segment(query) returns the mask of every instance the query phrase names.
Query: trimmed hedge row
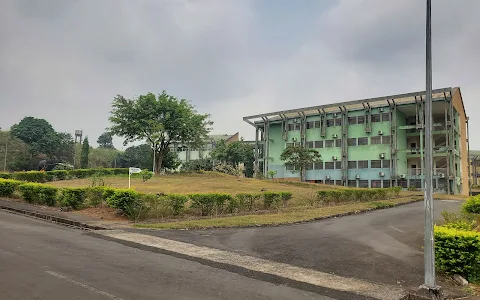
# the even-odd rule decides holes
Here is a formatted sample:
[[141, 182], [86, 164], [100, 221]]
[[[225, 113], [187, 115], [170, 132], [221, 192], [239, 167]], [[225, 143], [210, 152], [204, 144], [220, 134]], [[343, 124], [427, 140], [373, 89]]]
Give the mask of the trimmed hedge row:
[[45, 171], [47, 172], [39, 171], [18, 172], [12, 173], [0, 173], [0, 178], [7, 179], [12, 179], [22, 181], [42, 183], [56, 181], [71, 179], [77, 178], [78, 179], [91, 177], [96, 175], [105, 176], [128, 175], [128, 168], [103, 168], [101, 169], [85, 169], [63, 170]]
[[346, 202], [363, 202], [379, 200], [383, 200], [395, 197], [397, 197], [401, 191], [401, 187], [393, 187], [389, 188], [365, 189], [344, 189], [326, 190], [322, 190], [317, 192], [318, 198], [319, 201], [326, 204], [336, 204]]
[[438, 269], [446, 274], [459, 274], [465, 277], [470, 282], [480, 282], [480, 232], [461, 230], [453, 228], [448, 228], [444, 226], [435, 226], [435, 244], [436, 264]]

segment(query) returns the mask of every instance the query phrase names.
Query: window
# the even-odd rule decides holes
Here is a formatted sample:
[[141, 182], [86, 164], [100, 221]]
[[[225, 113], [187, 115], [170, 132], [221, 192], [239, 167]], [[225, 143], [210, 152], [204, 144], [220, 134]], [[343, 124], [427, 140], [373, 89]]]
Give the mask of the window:
[[371, 168], [381, 168], [381, 162], [382, 164], [381, 160], [371, 160]]
[[334, 166], [334, 162], [325, 162], [325, 169], [332, 169], [333, 171], [335, 164]]
[[342, 180], [336, 180], [335, 182], [335, 186], [336, 185], [342, 186], [343, 184]]
[[295, 147], [300, 147], [300, 142], [294, 142], [293, 145]]
[[323, 184], [323, 180], [315, 180], [315, 183], [319, 184]]
[[381, 138], [383, 137], [379, 136], [372, 136], [371, 139], [371, 145], [376, 145], [381, 144]]
[[362, 161], [358, 161], [358, 168], [361, 169], [368, 168], [368, 160], [360, 160]]
[[357, 123], [360, 124], [364, 124], [365, 122], [365, 116], [358, 116], [357, 119]]
[[340, 161], [335, 161], [335, 169], [340, 170], [342, 169], [342, 162]]
[[308, 141], [310, 142], [306, 142], [306, 148], [314, 148], [314, 142], [312, 141]]
[[348, 186], [351, 187], [357, 187], [357, 183], [356, 180], [348, 180]]
[[287, 130], [289, 131], [293, 131], [293, 124], [287, 124]]
[[315, 162], [314, 165], [314, 169], [317, 170], [322, 170], [323, 168], [323, 162], [319, 161], [320, 162]]
[[335, 147], [342, 147], [342, 139], [336, 139], [335, 142]]
[[361, 188], [369, 188], [369, 181], [367, 180], [359, 180], [358, 183], [358, 187]]
[[356, 169], [357, 167], [357, 161], [348, 161], [348, 169]]
[[390, 121], [390, 113], [382, 113], [382, 122]]
[[314, 121], [314, 127], [316, 128], [320, 128], [320, 121]]
[[312, 129], [313, 127], [313, 121], [309, 122], [306, 123], [306, 128], [308, 129]]
[[397, 185], [403, 188], [407, 188], [408, 186], [408, 184], [407, 179], [399, 179]]
[[364, 145], [368, 145], [368, 137], [362, 137], [358, 138], [358, 146]]
[[391, 183], [390, 180], [383, 180], [383, 188], [389, 188], [391, 187]]
[[308, 163], [306, 166], [306, 170], [313, 170], [314, 166], [314, 164], [312, 163]]
[[334, 120], [333, 119], [329, 119], [328, 121], [327, 119], [327, 127], [331, 127], [334, 126]]
[[422, 188], [421, 181], [421, 179], [411, 179], [410, 182], [410, 186], [416, 188]]
[[390, 144], [391, 140], [391, 136], [383, 136], [382, 139], [382, 144]]
[[371, 117], [371, 121], [372, 123], [379, 122], [381, 121], [380, 116], [380, 114], [372, 114]]
[[287, 171], [293, 171], [294, 169], [292, 165], [287, 165], [285, 166]]
[[314, 141], [314, 148], [323, 148], [323, 141]]
[[286, 143], [286, 147], [293, 147], [294, 144], [292, 143]]
[[325, 148], [332, 148], [333, 146], [333, 142], [335, 141], [331, 140], [326, 140], [325, 143]]
[[302, 124], [298, 123], [293, 124], [295, 125], [295, 130], [300, 130], [301, 126], [301, 125]]
[[357, 144], [357, 139], [355, 138], [348, 138], [348, 146], [356, 146]]
[[335, 126], [341, 126], [342, 124], [342, 119], [340, 118], [336, 118], [335, 121]]
[[348, 124], [351, 125], [356, 125], [357, 123], [357, 117], [355, 116], [353, 117], [348, 117]]
[[371, 180], [371, 188], [381, 188], [382, 180]]
[[390, 168], [391, 162], [390, 164], [390, 160], [386, 159], [385, 159], [383, 160], [382, 161], [382, 167], [385, 168]]
[[325, 180], [325, 185], [334, 185], [334, 180]]

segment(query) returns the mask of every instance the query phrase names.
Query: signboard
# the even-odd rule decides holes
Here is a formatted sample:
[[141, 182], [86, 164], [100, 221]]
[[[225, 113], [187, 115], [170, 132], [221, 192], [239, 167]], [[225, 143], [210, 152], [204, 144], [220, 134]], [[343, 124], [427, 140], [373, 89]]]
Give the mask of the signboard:
[[130, 167], [129, 170], [129, 174], [133, 174], [140, 173], [142, 170], [140, 168]]

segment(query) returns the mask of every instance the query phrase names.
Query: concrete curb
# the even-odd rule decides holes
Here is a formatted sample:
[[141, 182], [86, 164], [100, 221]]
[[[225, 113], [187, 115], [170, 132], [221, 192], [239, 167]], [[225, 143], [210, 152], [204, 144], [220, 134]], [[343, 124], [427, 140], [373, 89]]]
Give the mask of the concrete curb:
[[95, 225], [88, 224], [66, 218], [51, 215], [44, 213], [37, 212], [29, 210], [19, 209], [3, 205], [0, 205], [0, 209], [5, 211], [14, 213], [45, 220], [67, 226], [81, 229], [86, 230], [108, 230], [107, 228]]

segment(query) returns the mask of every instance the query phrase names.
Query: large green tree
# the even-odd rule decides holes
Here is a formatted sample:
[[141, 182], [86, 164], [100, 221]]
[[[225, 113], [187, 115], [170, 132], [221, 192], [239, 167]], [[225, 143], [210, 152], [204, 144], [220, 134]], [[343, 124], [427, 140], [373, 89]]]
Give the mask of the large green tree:
[[11, 135], [19, 139], [28, 145], [32, 157], [42, 153], [52, 157], [60, 144], [59, 138], [50, 123], [45, 120], [32, 117], [24, 117], [19, 123], [12, 126], [10, 132]]
[[[128, 148], [122, 153], [117, 156], [117, 166], [125, 168], [130, 167], [137, 167], [143, 169], [151, 169], [153, 160], [153, 153], [152, 149], [149, 144], [143, 144], [136, 146], [132, 146]], [[162, 167], [165, 169], [176, 169], [180, 166], [181, 162], [178, 157], [178, 154], [169, 148], [165, 154]]]
[[88, 168], [89, 162], [89, 154], [90, 148], [89, 144], [88, 137], [85, 137], [85, 138], [82, 145], [80, 161], [80, 165], [82, 169], [84, 169]]
[[284, 165], [291, 168], [293, 172], [299, 172], [301, 181], [305, 181], [305, 173], [308, 165], [312, 164], [320, 160], [320, 155], [317, 150], [296, 146], [289, 146], [284, 149], [280, 156], [280, 160], [284, 161]]
[[124, 144], [131, 142], [142, 140], [146, 140], [155, 154], [155, 172], [158, 173], [162, 170], [164, 159], [170, 145], [175, 142], [189, 145], [191, 147], [200, 147], [210, 131], [210, 127], [213, 123], [209, 119], [209, 114], [198, 114], [194, 106], [188, 101], [184, 99], [179, 99], [164, 92], [156, 96], [152, 93], [141, 95], [133, 99], [128, 99], [120, 95], [116, 96], [113, 101], [111, 114], [109, 118], [112, 125], [109, 129], [110, 133], [120, 136], [124, 138]]
[[216, 143], [215, 149], [213, 149], [210, 155], [215, 161], [220, 162], [226, 163], [232, 166], [237, 167], [241, 163], [243, 163], [245, 167], [246, 177], [252, 177], [253, 173], [254, 153], [252, 145], [242, 140], [228, 143], [227, 144], [225, 140], [221, 140]]
[[114, 149], [113, 143], [112, 134], [107, 132], [104, 132], [102, 135], [101, 134], [97, 140], [97, 144], [98, 143], [100, 148]]

